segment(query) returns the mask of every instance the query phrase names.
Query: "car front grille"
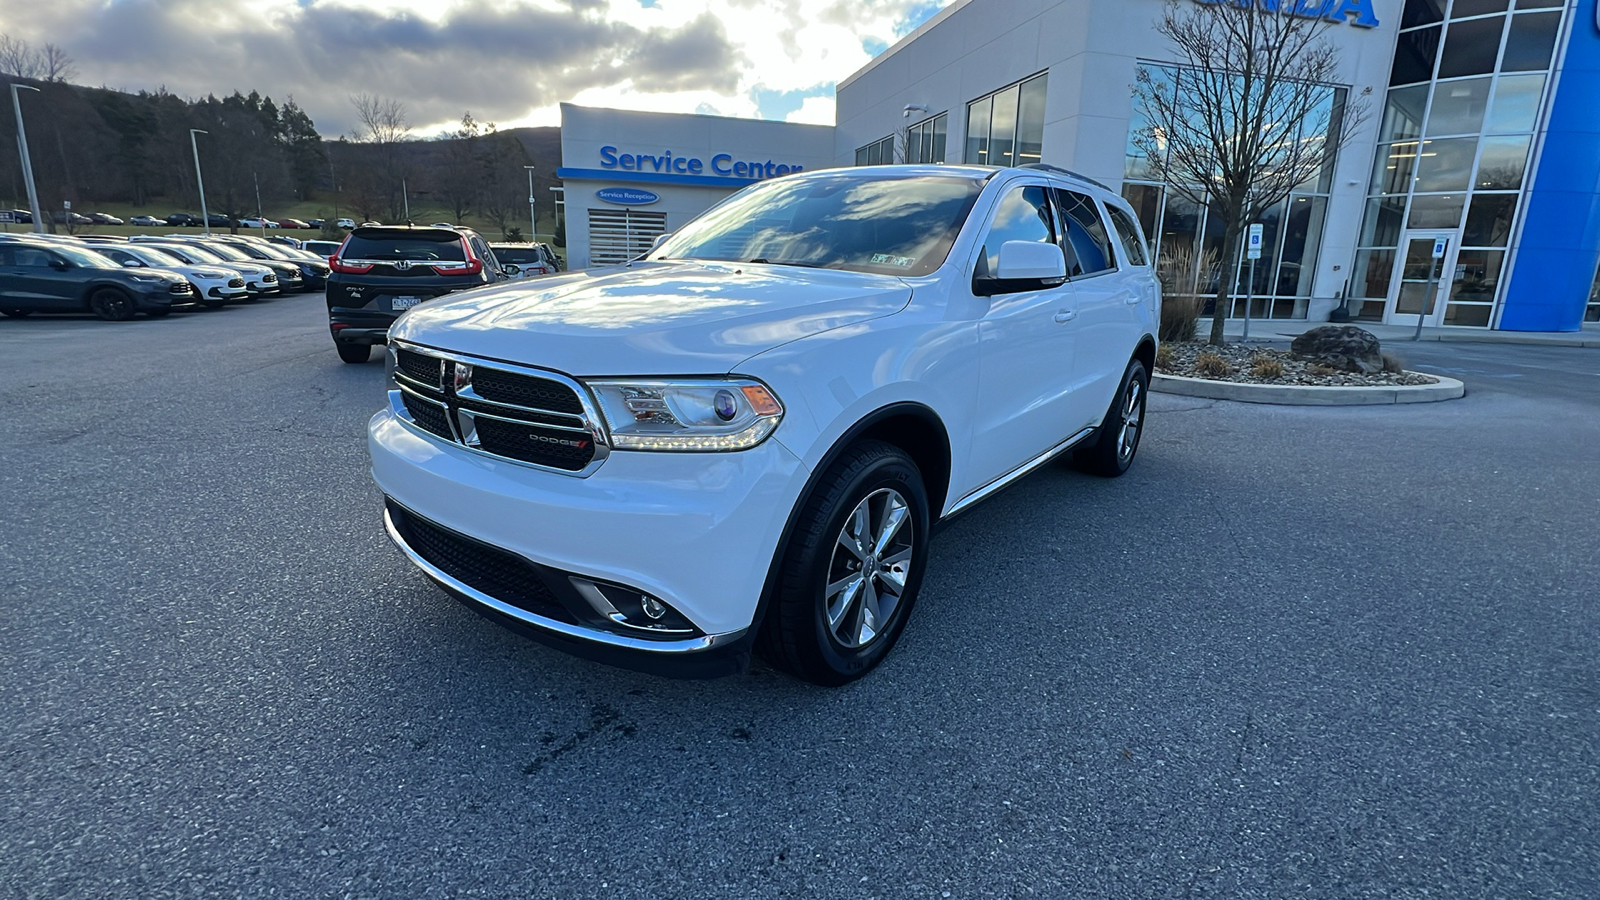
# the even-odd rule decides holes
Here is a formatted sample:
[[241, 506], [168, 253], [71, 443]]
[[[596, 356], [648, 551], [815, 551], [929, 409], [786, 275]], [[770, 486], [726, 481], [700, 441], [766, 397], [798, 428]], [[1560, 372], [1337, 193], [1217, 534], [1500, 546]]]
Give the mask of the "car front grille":
[[490, 455], [568, 473], [584, 473], [606, 450], [596, 442], [597, 427], [575, 387], [559, 379], [512, 370], [493, 363], [436, 355], [423, 350], [396, 345], [395, 373], [405, 414], [416, 426], [433, 435]]
[[575, 625], [578, 621], [557, 598], [532, 564], [510, 553], [458, 534], [412, 513], [391, 501], [387, 507], [392, 521], [408, 547], [432, 565], [458, 581], [490, 597], [533, 614]]
[[264, 276], [263, 281], [265, 283], [276, 283], [278, 279], [275, 273], [269, 273]]
[[245, 287], [245, 281], [241, 278], [232, 278], [227, 281], [227, 286], [231, 288], [241, 288]]
[[178, 295], [186, 295], [191, 293], [191, 286], [186, 282], [172, 284], [169, 290], [171, 294]]

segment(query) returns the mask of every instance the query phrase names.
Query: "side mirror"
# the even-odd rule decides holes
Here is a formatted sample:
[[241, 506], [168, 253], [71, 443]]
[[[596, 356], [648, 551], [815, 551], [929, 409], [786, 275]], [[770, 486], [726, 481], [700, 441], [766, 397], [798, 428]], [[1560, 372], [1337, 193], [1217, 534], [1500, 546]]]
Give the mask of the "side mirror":
[[671, 237], [671, 232], [667, 233], [661, 234], [654, 239], [651, 250], [652, 253], [661, 246]]
[[521, 272], [520, 265], [509, 263], [503, 265], [503, 271], [510, 276], [518, 276]]
[[131, 260], [126, 260], [122, 263], [123, 267], [130, 268], [139, 268], [143, 266], [139, 261], [130, 259]]
[[1042, 290], [1059, 286], [1066, 281], [1065, 257], [1061, 249], [1053, 244], [1034, 241], [1007, 241], [1001, 247], [995, 272], [989, 275], [975, 276], [973, 280], [973, 294], [981, 296]]

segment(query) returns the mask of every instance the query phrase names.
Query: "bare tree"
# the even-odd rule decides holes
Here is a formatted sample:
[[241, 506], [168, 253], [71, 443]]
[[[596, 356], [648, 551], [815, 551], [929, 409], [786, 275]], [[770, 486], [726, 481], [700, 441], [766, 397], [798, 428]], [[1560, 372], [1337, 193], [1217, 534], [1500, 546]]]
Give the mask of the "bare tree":
[[6, 34], [0, 33], [0, 73], [28, 79], [40, 80], [45, 73], [44, 62], [40, 54], [25, 40], [12, 37]]
[[1135, 110], [1146, 123], [1133, 136], [1134, 145], [1149, 158], [1151, 173], [1174, 192], [1204, 208], [1209, 204], [1223, 219], [1223, 277], [1219, 279], [1209, 341], [1221, 345], [1246, 225], [1327, 168], [1367, 116], [1365, 104], [1359, 97], [1334, 103], [1340, 56], [1325, 36], [1328, 20], [1292, 15], [1289, 5], [1223, 2], [1196, 4], [1170, 0], [1156, 28], [1177, 50], [1179, 69], [1142, 66], [1134, 91]]
[[350, 96], [350, 101], [356, 109], [360, 130], [351, 136], [354, 140], [372, 147], [371, 161], [375, 168], [368, 180], [372, 183], [360, 192], [368, 197], [381, 196], [386, 207], [389, 221], [401, 221], [406, 201], [402, 194], [408, 173], [404, 168], [404, 157], [398, 152], [398, 145], [410, 135], [411, 127], [405, 106], [398, 100], [365, 93]]
[[39, 55], [40, 62], [43, 72], [43, 80], [51, 82], [68, 82], [77, 75], [77, 69], [75, 63], [62, 47], [50, 43], [46, 43]]

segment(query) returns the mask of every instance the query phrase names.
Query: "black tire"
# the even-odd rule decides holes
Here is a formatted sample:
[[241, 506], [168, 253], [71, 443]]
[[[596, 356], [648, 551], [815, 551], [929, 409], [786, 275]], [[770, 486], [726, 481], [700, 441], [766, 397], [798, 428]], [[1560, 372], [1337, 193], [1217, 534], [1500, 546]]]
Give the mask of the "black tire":
[[360, 364], [368, 362], [372, 349], [371, 345], [336, 341], [336, 349], [341, 360], [349, 364]]
[[1110, 407], [1094, 437], [1074, 452], [1073, 463], [1083, 471], [1104, 477], [1119, 477], [1131, 467], [1144, 431], [1149, 382], [1149, 375], [1142, 361], [1135, 359], [1130, 362]]
[[0, 315], [12, 318], [23, 318], [31, 315], [32, 310], [8, 308], [9, 309], [0, 309]]
[[[760, 652], [770, 663], [800, 679], [823, 686], [840, 686], [863, 676], [882, 660], [901, 636], [914, 604], [926, 565], [930, 518], [928, 497], [920, 472], [910, 457], [892, 444], [873, 440], [852, 445], [829, 468], [803, 502], [782, 555], [773, 594], [760, 639]], [[845, 542], [856, 523], [857, 508], [867, 505], [868, 532], [890, 536], [882, 556], [886, 564], [879, 569], [878, 553], [863, 555], [847, 550]], [[882, 607], [890, 598], [894, 603], [882, 622], [875, 622], [863, 611]], [[894, 498], [904, 503], [905, 515], [897, 527], [883, 527], [894, 518]], [[827, 586], [851, 581], [855, 584], [829, 596]], [[902, 567], [887, 561], [908, 552]], [[864, 622], [876, 625], [869, 637]], [[830, 607], [839, 610], [830, 624]], [[898, 583], [901, 589], [895, 597], [891, 586]]]
[[94, 291], [89, 298], [90, 309], [96, 316], [109, 321], [124, 321], [132, 318], [136, 311], [136, 305], [130, 296], [116, 288], [101, 288]]

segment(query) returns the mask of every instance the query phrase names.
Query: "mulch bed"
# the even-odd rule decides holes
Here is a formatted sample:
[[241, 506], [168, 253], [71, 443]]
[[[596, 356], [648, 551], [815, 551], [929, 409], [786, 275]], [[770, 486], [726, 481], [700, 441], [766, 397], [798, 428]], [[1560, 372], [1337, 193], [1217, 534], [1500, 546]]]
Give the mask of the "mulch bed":
[[[1158, 358], [1157, 373], [1162, 374], [1238, 383], [1325, 386], [1400, 386], [1435, 384], [1439, 379], [1416, 372], [1361, 374], [1332, 370], [1310, 361], [1296, 358], [1287, 351], [1259, 345], [1233, 343], [1217, 347], [1201, 342], [1170, 342], [1164, 344], [1162, 356]], [[1205, 352], [1212, 352], [1222, 357], [1230, 366], [1230, 373], [1222, 376], [1201, 374], [1195, 370], [1196, 357]], [[1264, 357], [1274, 359], [1283, 365], [1283, 374], [1275, 378], [1258, 377], [1251, 373], [1256, 360]]]

